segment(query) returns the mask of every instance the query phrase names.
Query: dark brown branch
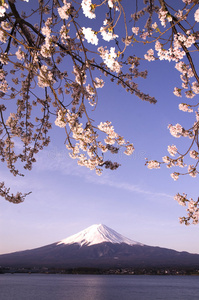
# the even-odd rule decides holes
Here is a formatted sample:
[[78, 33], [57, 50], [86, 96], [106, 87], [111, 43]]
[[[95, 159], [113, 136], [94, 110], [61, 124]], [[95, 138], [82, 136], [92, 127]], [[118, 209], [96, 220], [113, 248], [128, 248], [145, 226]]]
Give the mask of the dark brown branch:
[[14, 16], [17, 24], [18, 24], [27, 40], [27, 41], [31, 47], [32, 45], [33, 47], [34, 43], [29, 32], [24, 25], [24, 21], [20, 16], [16, 8], [15, 4], [10, 1], [8, 1], [10, 6], [10, 10], [11, 9]]
[[[186, 54], [186, 56], [190, 64], [191, 68], [198, 83], [199, 83], [199, 77], [197, 73], [191, 56], [186, 46], [181, 42], [180, 43], [180, 44]], [[175, 25], [176, 25], [173, 20], [173, 15], [172, 17], [172, 21], [170, 23], [172, 27], [173, 32], [177, 35], [178, 32]], [[161, 6], [164, 10], [168, 11], [167, 7], [164, 0], [159, 0], [159, 2]], [[179, 25], [179, 23], [177, 19], [175, 20], [177, 20], [177, 24]], [[199, 1], [195, 1], [195, 5], [197, 2]]]
[[[117, 76], [105, 69], [99, 65], [98, 64], [90, 63], [91, 66], [96, 68], [100, 70], [110, 76], [114, 78], [115, 79], [119, 80], [121, 83], [125, 85], [125, 87], [129, 88], [129, 90], [136, 93], [138, 91], [132, 88], [125, 80], [121, 79], [121, 77]], [[74, 59], [83, 65], [87, 64], [80, 58], [75, 55], [65, 47], [61, 44], [58, 42], [54, 43], [62, 50], [69, 55]], [[22, 20], [22, 23], [29, 27], [44, 40], [45, 38], [43, 34], [41, 33], [28, 22], [24, 20]], [[154, 99], [153, 98], [153, 102], [151, 99], [151, 103], [155, 103], [154, 104], [158, 101]]]
[[5, 49], [5, 53], [8, 53], [10, 49], [12, 37], [14, 33], [16, 25], [16, 21], [15, 24], [14, 24], [11, 32], [10, 35], [6, 50]]

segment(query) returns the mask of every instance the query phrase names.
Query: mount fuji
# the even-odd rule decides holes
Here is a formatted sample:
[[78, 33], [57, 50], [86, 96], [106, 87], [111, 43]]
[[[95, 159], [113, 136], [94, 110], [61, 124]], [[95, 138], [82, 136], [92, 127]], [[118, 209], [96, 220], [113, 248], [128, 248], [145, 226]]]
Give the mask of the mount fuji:
[[180, 252], [165, 248], [148, 246], [125, 237], [112, 229], [102, 224], [94, 225], [82, 231], [58, 242], [45, 246], [39, 248], [0, 255], [0, 267], [17, 267], [32, 268], [37, 267], [66, 268], [89, 267], [105, 268], [120, 267], [195, 267], [199, 268], [199, 254], [191, 254], [187, 252]]

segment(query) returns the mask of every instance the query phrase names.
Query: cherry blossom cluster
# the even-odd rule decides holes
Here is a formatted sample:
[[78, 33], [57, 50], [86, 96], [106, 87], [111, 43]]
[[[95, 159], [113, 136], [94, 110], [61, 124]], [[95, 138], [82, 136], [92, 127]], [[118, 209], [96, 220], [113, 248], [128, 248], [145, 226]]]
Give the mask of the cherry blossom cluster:
[[48, 67], [44, 65], [42, 65], [39, 73], [38, 80], [38, 86], [44, 88], [54, 84], [53, 74], [49, 69], [48, 71]]
[[69, 10], [71, 6], [71, 3], [66, 1], [67, 0], [63, 0], [63, 4], [64, 4], [63, 6], [58, 8], [58, 12], [61, 19], [63, 19], [68, 20], [69, 16]]
[[66, 127], [67, 121], [65, 120], [65, 116], [64, 112], [61, 111], [63, 110], [59, 110], [57, 116], [56, 120], [55, 121], [55, 125], [61, 128], [62, 128]]
[[194, 14], [195, 21], [198, 22], [199, 22], [199, 9], [197, 9]]
[[114, 34], [113, 30], [110, 26], [108, 29], [105, 27], [101, 27], [100, 30], [103, 40], [108, 42], [117, 38], [118, 37], [120, 37], [116, 34]]
[[82, 3], [81, 4], [83, 12], [85, 16], [91, 19], [96, 18], [96, 15], [94, 11], [95, 11], [95, 6], [96, 5], [92, 4], [91, 0], [82, 0]]
[[132, 154], [134, 150], [134, 146], [128, 142], [125, 142], [124, 138], [116, 133], [115, 134], [114, 128], [111, 124], [111, 122], [110, 122], [106, 121], [108, 122], [102, 122], [98, 125], [98, 129], [107, 134], [107, 136], [104, 140], [106, 144], [110, 145], [114, 145], [116, 143], [120, 146], [121, 146], [125, 147], [125, 151], [123, 152], [127, 155], [131, 155]]
[[4, 17], [6, 10], [6, 8], [7, 10], [9, 6], [8, 5], [8, 4], [3, 1], [2, 2], [0, 8], [0, 17]]
[[154, 160], [148, 160], [150, 161], [146, 160], [146, 164], [149, 169], [159, 169], [160, 167], [160, 163], [158, 161]]
[[4, 198], [5, 198], [5, 200], [9, 201], [9, 202], [17, 204], [22, 202], [26, 199], [24, 198], [29, 194], [25, 194], [23, 195], [22, 193], [18, 192], [14, 195], [13, 193], [9, 194], [10, 190], [9, 188], [6, 188], [4, 182], [0, 182], [0, 196]]
[[84, 36], [88, 43], [90, 43], [94, 45], [98, 45], [98, 41], [99, 41], [97, 37], [97, 34], [90, 28], [88, 28], [82, 27], [82, 31], [84, 35]]
[[181, 90], [183, 89], [187, 89], [189, 90], [185, 91], [185, 96], [188, 98], [193, 98], [195, 95], [195, 93], [198, 93], [197, 83], [195, 82], [192, 83], [192, 87], [189, 88], [191, 89], [188, 89], [190, 84], [190, 78], [194, 77], [194, 74], [192, 70], [188, 65], [181, 61], [182, 62], [176, 63], [175, 68], [181, 73], [180, 77], [182, 81], [182, 89], [176, 88], [175, 86], [174, 93], [177, 96], [181, 96]]
[[155, 59], [154, 54], [154, 50], [152, 49], [150, 49], [146, 52], [148, 53], [144, 55], [144, 58], [149, 61], [154, 61]]
[[159, 21], [160, 21], [162, 26], [165, 27], [166, 27], [166, 22], [169, 21], [169, 22], [172, 21], [172, 18], [168, 11], [161, 8], [160, 7], [158, 15]]
[[189, 130], [185, 130], [180, 124], [176, 124], [175, 126], [171, 125], [168, 126], [170, 130], [171, 135], [177, 138], [180, 138], [181, 136], [185, 137], [189, 137], [192, 141], [191, 145], [188, 150], [184, 154], [180, 154], [176, 146], [177, 145], [174, 145], [168, 146], [168, 151], [170, 155], [174, 157], [177, 155], [179, 156], [176, 158], [172, 158], [168, 156], [165, 156], [162, 158], [164, 163], [166, 164], [168, 168], [175, 167], [179, 167], [183, 168], [187, 166], [188, 165], [184, 163], [184, 159], [185, 157], [189, 152], [191, 158], [197, 161], [196, 162], [195, 164], [189, 164], [187, 168], [187, 173], [174, 172], [170, 175], [174, 180], [178, 180], [179, 176], [182, 175], [188, 174], [192, 177], [196, 177], [198, 173], [197, 168], [199, 158], [198, 153], [197, 151], [192, 148], [196, 143], [197, 146], [198, 132], [198, 123], [196, 122], [194, 126], [194, 127]]
[[179, 193], [175, 195], [174, 200], [176, 200], [179, 204], [183, 206], [187, 206], [187, 210], [186, 208], [187, 213], [187, 217], [179, 217], [180, 223], [184, 223], [186, 225], [190, 225], [191, 220], [192, 222], [192, 224], [199, 224], [199, 197], [197, 201], [194, 201], [192, 198], [188, 199], [186, 194], [181, 195]]
[[7, 92], [9, 88], [6, 78], [7, 72], [6, 72], [2, 69], [0, 69], [0, 91], [4, 93], [5, 93]]
[[[157, 58], [155, 58], [153, 49], [149, 49], [145, 55], [145, 60], [152, 61], [156, 59], [162, 60], [175, 61], [176, 63], [176, 69], [181, 72], [180, 77], [182, 81], [182, 88], [174, 87], [174, 94], [179, 97], [183, 96], [181, 93], [183, 89], [188, 89], [184, 91], [187, 98], [193, 98], [198, 91], [198, 89], [194, 89], [195, 82], [190, 85], [190, 78], [194, 77], [193, 68], [188, 65], [181, 61], [186, 55], [188, 49], [195, 45], [197, 39], [197, 35], [191, 30], [185, 30], [182, 32], [173, 31], [174, 33], [172, 37], [173, 43], [172, 41], [172, 46], [165, 50], [165, 42], [163, 43], [160, 42], [160, 39], [156, 39], [155, 44], [155, 49], [157, 52]], [[163, 27], [166, 27], [168, 21], [173, 26], [178, 22], [179, 22], [178, 18], [181, 19], [186, 19], [186, 8], [185, 11], [185, 15], [183, 18], [183, 11], [178, 10], [182, 13], [175, 14], [175, 17], [172, 17], [170, 13], [166, 10], [165, 6], [159, 10], [159, 15], [158, 15], [160, 22]], [[157, 25], [152, 24], [150, 33], [155, 29], [157, 32], [157, 28], [160, 31]], [[132, 31], [138, 34], [139, 31], [139, 27], [133, 27]], [[141, 34], [140, 33], [140, 38], [143, 38]], [[195, 14], [197, 17], [197, 10]], [[147, 35], [150, 37], [150, 34]]]
[[[134, 22], [134, 26], [132, 30], [134, 38], [133, 43], [141, 42], [145, 44], [150, 43], [150, 46], [143, 58], [149, 61], [160, 60], [172, 61], [175, 62], [175, 69], [180, 71], [181, 87], [174, 87], [174, 94], [178, 97], [183, 97], [183, 92], [187, 100], [182, 101], [178, 106], [179, 110], [186, 113], [191, 113], [195, 112], [196, 120], [193, 117], [193, 125], [191, 129], [186, 129], [178, 123], [175, 125], [170, 124], [168, 127], [171, 135], [176, 138], [186, 138], [191, 139], [186, 151], [181, 154], [176, 145], [168, 146], [169, 155], [162, 156], [162, 162], [155, 160], [146, 160], [146, 164], [149, 169], [158, 169], [165, 163], [168, 169], [172, 167], [179, 168], [187, 168], [187, 171], [183, 172], [177, 170], [170, 175], [174, 180], [178, 180], [181, 175], [189, 175], [192, 177], [196, 177], [198, 173], [199, 155], [199, 145], [198, 138], [199, 122], [198, 101], [195, 103], [188, 101], [199, 95], [199, 78], [194, 60], [194, 55], [199, 49], [197, 44], [198, 34], [196, 27], [198, 25], [194, 22], [199, 22], [199, 10], [197, 7], [197, 2], [190, 0], [181, 0], [186, 4], [177, 10], [172, 7], [172, 3], [167, 4], [164, 0], [159, 2], [161, 4], [159, 8], [154, 7], [153, 11], [146, 7], [132, 15]], [[188, 211], [188, 217], [179, 219], [187, 225], [192, 218], [194, 224], [198, 223], [198, 211], [196, 208], [193, 213], [193, 207], [197, 207], [198, 201], [189, 200]], [[150, 15], [145, 25], [145, 30], [139, 26], [139, 21], [142, 16], [146, 16], [147, 12]], [[186, 196], [178, 194], [175, 198], [180, 204], [187, 202]], [[153, 15], [156, 11], [159, 20], [153, 23]], [[185, 158], [187, 158], [188, 163], [185, 163]], [[190, 159], [193, 159], [193, 163], [190, 163]], [[154, 1], [149, 2], [152, 6]], [[188, 16], [191, 11], [192, 17]], [[150, 47], [154, 43], [154, 48]]]
[[105, 64], [109, 69], [113, 72], [119, 73], [121, 68], [121, 66], [117, 60], [117, 55], [115, 51], [115, 47], [112, 47], [111, 46], [110, 51], [108, 49], [104, 48], [102, 46], [98, 48], [99, 53]]
[[[155, 44], [155, 49], [157, 52], [157, 53], [159, 60], [164, 60], [173, 61], [177, 62], [185, 56], [185, 52], [184, 51], [180, 49], [179, 44], [177, 44], [177, 46], [172, 47], [168, 49], [169, 50], [164, 49], [163, 45], [158, 39]], [[174, 41], [175, 43], [175, 40]]]
[[193, 109], [188, 107], [190, 106], [189, 105], [185, 103], [180, 103], [179, 106], [179, 110], [186, 112], [190, 112], [189, 113], [193, 112]]
[[[70, 130], [68, 132], [71, 132], [73, 134], [69, 140], [69, 133], [68, 134], [68, 141], [66, 145], [67, 149], [71, 151], [70, 157], [78, 160], [78, 165], [87, 167], [91, 170], [95, 170], [97, 175], [102, 175], [102, 166], [105, 165], [105, 167], [112, 169], [116, 169], [119, 165], [115, 163], [108, 162], [104, 160], [102, 154], [108, 151], [108, 149], [112, 153], [117, 153], [119, 149], [118, 147], [124, 147], [125, 149], [124, 153], [127, 155], [131, 155], [133, 153], [134, 149], [133, 145], [128, 142], [125, 142], [124, 138], [117, 134], [114, 130], [114, 128], [111, 124], [111, 122], [101, 122], [97, 128], [102, 132], [106, 133], [106, 138], [104, 139], [105, 145], [99, 140], [98, 142], [98, 134], [93, 129], [90, 123], [87, 123], [86, 127], [84, 128], [82, 123], [79, 123], [79, 119], [78, 114], [73, 113], [68, 110], [66, 111], [59, 110], [54, 124], [62, 128], [68, 125]], [[99, 150], [102, 151], [100, 155], [98, 154]], [[117, 144], [117, 147], [112, 145]], [[75, 143], [72, 143], [74, 139]]]

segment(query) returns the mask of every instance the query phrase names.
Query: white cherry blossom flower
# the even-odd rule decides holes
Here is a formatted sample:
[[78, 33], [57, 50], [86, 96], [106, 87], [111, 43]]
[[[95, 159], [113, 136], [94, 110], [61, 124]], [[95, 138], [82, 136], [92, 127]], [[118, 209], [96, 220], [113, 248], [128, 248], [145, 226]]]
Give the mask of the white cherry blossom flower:
[[195, 166], [193, 165], [189, 165], [188, 168], [188, 172], [191, 177], [196, 177], [197, 176], [197, 172]]
[[195, 11], [194, 16], [194, 18], [196, 22], [199, 22], [199, 8]]
[[130, 144], [126, 146], [126, 150], [123, 152], [127, 155], [132, 155], [132, 153], [133, 153], [135, 149], [133, 145], [134, 144]]
[[158, 27], [157, 23], [155, 21], [152, 25], [152, 28], [155, 29]]
[[197, 151], [193, 150], [192, 149], [189, 153], [191, 158], [196, 159], [198, 159], [199, 157], [199, 153]]
[[97, 77], [95, 77], [95, 79], [94, 84], [95, 88], [102, 88], [104, 85], [104, 81], [101, 79]]
[[92, 29], [88, 27], [89, 28], [82, 27], [82, 31], [86, 40], [88, 41], [86, 42], [96, 45], [98, 45], [98, 40], [97, 35]]
[[101, 27], [100, 30], [102, 37], [105, 41], [109, 41], [108, 42], [117, 38], [119, 36], [115, 34], [114, 34], [112, 30], [107, 29], [103, 27]]
[[174, 200], [176, 200], [180, 205], [185, 206], [186, 206], [186, 202], [189, 201], [187, 199], [187, 195], [186, 194], [180, 195], [179, 193], [174, 196]]
[[118, 73], [120, 72], [121, 67], [117, 60], [116, 61], [117, 55], [115, 52], [115, 47], [111, 47], [110, 50], [110, 52], [102, 47], [99, 47], [98, 50], [100, 53], [100, 55], [104, 61], [104, 62], [111, 71]]
[[169, 153], [171, 156], [175, 156], [177, 152], [177, 147], [174, 145], [170, 146], [170, 144], [167, 149]]
[[5, 14], [7, 7], [8, 9], [8, 4], [4, 3], [4, 4], [0, 6], [0, 17], [3, 17]]
[[64, 5], [65, 6], [60, 7], [57, 9], [60, 17], [62, 19], [68, 20], [69, 16], [69, 13], [68, 12], [71, 6], [71, 3], [70, 3], [65, 0], [63, 1]]
[[184, 103], [180, 103], [179, 106], [179, 110], [186, 112], [190, 112], [189, 113], [193, 112], [193, 109], [189, 108], [189, 105]]
[[160, 163], [155, 160], [151, 160], [147, 162], [147, 167], [150, 169], [156, 169], [160, 168]]
[[25, 57], [25, 53], [21, 50], [21, 46], [19, 46], [17, 52], [15, 54], [18, 60], [23, 60]]
[[154, 54], [154, 50], [152, 49], [150, 49], [146, 52], [148, 53], [144, 55], [144, 58], [149, 61], [154, 61], [155, 59]]
[[55, 121], [55, 125], [61, 128], [64, 128], [65, 127], [67, 123], [64, 119], [64, 113], [60, 110], [59, 109], [57, 117]]
[[174, 181], [178, 180], [180, 174], [176, 172], [172, 173], [171, 172], [171, 176], [174, 180]]
[[182, 136], [183, 130], [182, 126], [179, 124], [177, 124], [174, 126], [170, 124], [168, 127], [170, 131], [170, 134], [175, 137], [178, 138], [181, 136]]
[[136, 35], [138, 35], [139, 31], [139, 27], [132, 27], [132, 32]]
[[82, 3], [81, 4], [83, 12], [85, 16], [91, 19], [96, 18], [96, 16], [94, 12], [94, 7], [91, 1], [92, 0], [82, 0]]
[[173, 93], [174, 95], [178, 97], [182, 97], [181, 93], [181, 89], [180, 89], [176, 87], [175, 86]]

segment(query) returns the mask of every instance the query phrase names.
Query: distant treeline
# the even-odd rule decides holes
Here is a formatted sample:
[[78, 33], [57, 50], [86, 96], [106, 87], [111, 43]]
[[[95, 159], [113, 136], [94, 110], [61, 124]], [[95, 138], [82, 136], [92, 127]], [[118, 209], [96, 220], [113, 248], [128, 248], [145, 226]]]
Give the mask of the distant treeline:
[[85, 267], [65, 269], [59, 268], [49, 268], [45, 267], [39, 268], [22, 268], [0, 267], [0, 274], [11, 273], [27, 273], [31, 274], [31, 273], [54, 274], [82, 274], [87, 275], [85, 274], [92, 275], [199, 275], [199, 268], [173, 268], [135, 268], [137, 269], [131, 268], [113, 268], [109, 269], [91, 268]]

